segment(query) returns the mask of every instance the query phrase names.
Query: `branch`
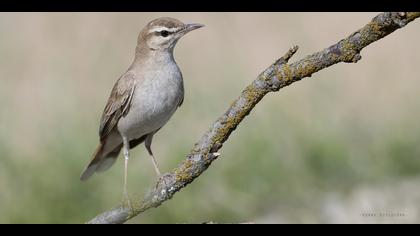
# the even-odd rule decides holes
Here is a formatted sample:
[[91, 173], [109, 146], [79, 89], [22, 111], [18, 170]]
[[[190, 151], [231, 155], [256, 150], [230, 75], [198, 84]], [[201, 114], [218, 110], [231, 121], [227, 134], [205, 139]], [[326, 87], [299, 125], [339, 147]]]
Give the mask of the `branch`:
[[222, 148], [223, 144], [240, 123], [266, 94], [280, 89], [304, 78], [309, 77], [316, 72], [341, 62], [355, 63], [361, 59], [360, 51], [370, 44], [386, 36], [409, 23], [420, 16], [420, 12], [401, 12], [397, 13], [383, 13], [378, 15], [362, 28], [335, 44], [321, 51], [308, 56], [301, 60], [291, 64], [287, 64], [288, 60], [295, 54], [298, 48], [297, 46], [292, 47], [283, 57], [279, 59], [258, 76], [252, 83], [243, 90], [241, 94], [228, 109], [211, 127], [196, 144], [183, 162], [171, 172], [166, 174], [161, 178], [157, 182], [142, 199], [131, 200], [133, 209], [126, 208], [120, 205], [93, 218], [87, 223], [122, 223], [153, 207], [158, 207], [164, 202], [172, 198], [174, 194], [190, 183], [207, 169], [212, 162], [220, 155], [217, 151]]

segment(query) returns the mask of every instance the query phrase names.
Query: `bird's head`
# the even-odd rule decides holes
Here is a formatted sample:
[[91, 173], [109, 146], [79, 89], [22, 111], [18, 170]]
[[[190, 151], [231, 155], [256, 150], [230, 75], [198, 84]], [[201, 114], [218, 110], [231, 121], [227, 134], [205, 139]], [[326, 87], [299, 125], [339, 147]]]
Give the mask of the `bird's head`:
[[172, 50], [179, 39], [190, 31], [203, 27], [205, 25], [194, 23], [190, 24], [186, 24], [176, 19], [167, 17], [163, 17], [154, 20], [148, 23], [140, 33], [138, 39], [138, 46], [146, 47], [151, 50]]

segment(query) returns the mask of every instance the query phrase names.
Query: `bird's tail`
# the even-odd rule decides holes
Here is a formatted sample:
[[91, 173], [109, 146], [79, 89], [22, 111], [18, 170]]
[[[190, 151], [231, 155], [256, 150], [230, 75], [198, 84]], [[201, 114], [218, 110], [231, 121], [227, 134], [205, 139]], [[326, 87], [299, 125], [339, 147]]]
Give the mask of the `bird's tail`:
[[83, 172], [80, 178], [81, 181], [84, 181], [91, 177], [94, 172], [99, 172], [104, 171], [110, 168], [115, 162], [119, 154], [121, 147], [121, 145], [113, 150], [113, 151], [108, 153], [104, 153], [104, 144], [105, 143], [101, 142], [96, 149], [93, 155], [92, 156], [92, 160]]

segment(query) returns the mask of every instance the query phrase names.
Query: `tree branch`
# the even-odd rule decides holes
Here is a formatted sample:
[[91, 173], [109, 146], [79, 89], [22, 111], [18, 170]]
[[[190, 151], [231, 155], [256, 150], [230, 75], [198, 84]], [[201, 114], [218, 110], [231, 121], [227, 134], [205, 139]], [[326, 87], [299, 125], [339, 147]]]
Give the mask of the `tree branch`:
[[398, 13], [383, 13], [373, 18], [371, 22], [341, 41], [321, 51], [308, 56], [301, 60], [291, 64], [287, 64], [288, 60], [295, 54], [298, 48], [297, 46], [292, 47], [283, 57], [279, 59], [258, 76], [252, 83], [243, 90], [241, 94], [228, 109], [210, 128], [195, 145], [184, 161], [170, 173], [166, 173], [142, 199], [131, 200], [133, 209], [125, 208], [120, 205], [95, 217], [87, 223], [122, 223], [143, 212], [150, 208], [159, 206], [164, 202], [172, 198], [172, 196], [204, 172], [209, 166], [220, 154], [217, 152], [243, 119], [247, 116], [257, 103], [269, 92], [277, 91], [282, 88], [311, 75], [316, 72], [340, 62], [355, 63], [361, 59], [360, 52], [363, 48], [402, 27], [420, 16], [420, 12], [400, 12]]

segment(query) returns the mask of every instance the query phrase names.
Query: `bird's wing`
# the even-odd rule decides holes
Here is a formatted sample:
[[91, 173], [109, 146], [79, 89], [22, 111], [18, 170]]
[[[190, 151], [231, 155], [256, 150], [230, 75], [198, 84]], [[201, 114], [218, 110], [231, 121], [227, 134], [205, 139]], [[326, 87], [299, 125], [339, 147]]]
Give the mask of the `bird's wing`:
[[101, 141], [110, 133], [117, 124], [120, 118], [128, 113], [135, 87], [135, 79], [133, 74], [129, 73], [126, 73], [120, 77], [117, 82], [114, 86], [112, 90], [111, 94], [106, 105], [102, 116], [100, 125], [99, 134]]
[[[183, 103], [185, 94], [184, 93], [184, 86], [182, 81], [181, 88], [181, 98], [179, 102], [178, 107], [182, 107], [181, 106]], [[181, 73], [181, 77], [182, 79], [182, 75]]]
[[182, 94], [182, 96], [178, 105], [179, 108], [183, 103], [184, 99], [184, 94]]

